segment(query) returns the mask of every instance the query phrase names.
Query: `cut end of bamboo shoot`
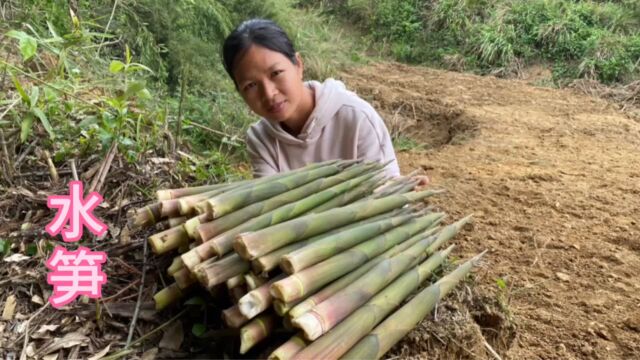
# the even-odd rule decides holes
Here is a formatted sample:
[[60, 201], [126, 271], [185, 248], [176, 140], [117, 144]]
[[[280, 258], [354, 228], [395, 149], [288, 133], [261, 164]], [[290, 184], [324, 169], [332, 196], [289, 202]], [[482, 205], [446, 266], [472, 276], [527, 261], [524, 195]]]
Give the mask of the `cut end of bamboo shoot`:
[[199, 255], [195, 248], [181, 255], [182, 260], [185, 267], [186, 266], [189, 270], [193, 271], [197, 265], [201, 263], [203, 261], [202, 260]]
[[151, 247], [154, 254], [162, 254], [163, 252], [163, 242], [160, 238], [155, 236], [151, 236], [148, 240], [149, 244]]
[[173, 260], [171, 264], [167, 269], [167, 273], [169, 276], [173, 276], [176, 272], [185, 267], [181, 257], [180, 256], [176, 256]]
[[292, 320], [293, 326], [300, 329], [304, 332], [306, 339], [312, 341], [320, 337], [323, 333], [323, 329], [322, 324], [320, 320], [312, 310]]
[[161, 208], [161, 203], [159, 202], [132, 211], [128, 216], [129, 218], [128, 225], [130, 229], [135, 230], [148, 227], [157, 223], [161, 218], [160, 212]]
[[286, 255], [281, 258], [280, 263], [280, 268], [285, 272], [288, 274], [292, 274], [296, 272], [295, 266], [294, 265], [292, 261], [288, 255]]
[[228, 327], [235, 328], [239, 328], [245, 324], [250, 320], [244, 316], [240, 311], [238, 306], [236, 305], [222, 311], [223, 320]]
[[149, 241], [153, 251], [157, 254], [162, 254], [167, 252], [173, 250], [177, 249], [184, 245], [189, 245], [189, 239], [188, 235], [181, 224], [180, 226], [174, 227], [159, 233], [153, 235], [149, 237]]
[[[283, 281], [279, 281], [274, 283], [270, 286], [270, 294], [276, 299], [278, 299], [284, 302], [286, 302], [285, 297], [285, 292], [284, 287], [285, 287], [282, 282]], [[283, 280], [287, 280], [289, 278], [287, 278]]]
[[173, 199], [172, 192], [172, 190], [158, 190], [156, 193], [157, 200], [160, 201], [169, 200]]
[[159, 311], [176, 302], [183, 297], [184, 293], [183, 292], [176, 283], [174, 283], [163, 289], [154, 295], [155, 309]]
[[241, 298], [238, 302], [238, 306], [241, 313], [246, 317], [250, 319], [254, 317], [264, 310], [261, 308], [262, 298], [256, 295], [255, 293], [249, 292]]
[[234, 239], [233, 247], [236, 252], [243, 258], [247, 260], [253, 260], [252, 255], [251, 255], [247, 246], [244, 242], [244, 238], [243, 238], [247, 233], [242, 233], [238, 235], [237, 235], [235, 241]]
[[186, 221], [183, 225], [186, 231], [190, 238], [194, 239], [199, 235], [197, 230], [198, 226], [201, 224], [199, 217], [195, 217]]

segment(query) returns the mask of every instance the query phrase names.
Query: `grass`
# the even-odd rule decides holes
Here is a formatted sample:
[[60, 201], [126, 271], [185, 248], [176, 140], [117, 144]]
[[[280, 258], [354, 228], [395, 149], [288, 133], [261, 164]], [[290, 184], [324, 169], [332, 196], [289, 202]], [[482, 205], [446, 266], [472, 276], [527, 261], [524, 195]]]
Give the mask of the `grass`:
[[528, 64], [552, 63], [555, 84], [561, 85], [576, 78], [586, 78], [598, 80], [604, 83], [628, 83], [640, 78], [640, 2], [629, 0], [612, 2], [544, 0], [521, 1], [517, 0], [382, 0], [378, 1], [362, 0], [343, 1], [327, 0], [314, 1], [308, 0], [305, 4], [323, 9], [325, 13], [333, 14], [354, 22], [377, 44], [386, 44], [384, 52], [401, 61], [451, 68], [453, 58], [456, 69], [483, 73], [511, 73]]

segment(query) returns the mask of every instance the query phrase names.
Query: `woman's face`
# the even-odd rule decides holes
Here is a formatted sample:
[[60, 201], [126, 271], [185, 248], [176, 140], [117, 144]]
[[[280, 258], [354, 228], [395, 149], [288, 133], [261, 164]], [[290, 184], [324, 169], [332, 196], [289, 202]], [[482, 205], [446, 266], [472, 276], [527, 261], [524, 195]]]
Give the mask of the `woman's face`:
[[237, 63], [233, 72], [240, 94], [251, 109], [258, 115], [273, 121], [286, 122], [294, 120], [300, 112], [301, 102], [304, 91], [304, 85], [302, 80], [303, 72], [303, 66], [300, 56], [296, 54], [298, 65], [294, 65], [285, 55], [254, 44]]

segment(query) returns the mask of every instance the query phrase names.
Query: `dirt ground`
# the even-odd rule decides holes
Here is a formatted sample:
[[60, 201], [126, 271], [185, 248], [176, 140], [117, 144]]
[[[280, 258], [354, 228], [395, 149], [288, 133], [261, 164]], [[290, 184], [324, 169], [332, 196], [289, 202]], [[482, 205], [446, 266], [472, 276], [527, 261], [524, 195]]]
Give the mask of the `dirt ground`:
[[[485, 296], [484, 308], [493, 301], [502, 311], [495, 321], [467, 306], [475, 327], [483, 330], [475, 343], [459, 344], [462, 352], [442, 352], [451, 345], [440, 337], [440, 353], [435, 353], [429, 337], [420, 335], [438, 326], [438, 319], [428, 319], [393, 351], [400, 356], [433, 357], [438, 354], [466, 358], [497, 358], [487, 350], [492, 348], [505, 359], [621, 359], [640, 358], [640, 182], [640, 124], [619, 112], [614, 104], [568, 90], [535, 87], [521, 80], [506, 80], [392, 64], [376, 64], [346, 74], [342, 77], [348, 86], [373, 103], [390, 124], [393, 133], [410, 137], [426, 146], [397, 154], [404, 174], [418, 168], [426, 170], [434, 186], [448, 189], [448, 193], [435, 200], [454, 220], [473, 212], [474, 225], [457, 238], [457, 256], [464, 258], [488, 248], [487, 264], [476, 273], [474, 296]], [[442, 307], [439, 317], [444, 318], [450, 308]], [[500, 290], [497, 279], [502, 279], [507, 286]]]

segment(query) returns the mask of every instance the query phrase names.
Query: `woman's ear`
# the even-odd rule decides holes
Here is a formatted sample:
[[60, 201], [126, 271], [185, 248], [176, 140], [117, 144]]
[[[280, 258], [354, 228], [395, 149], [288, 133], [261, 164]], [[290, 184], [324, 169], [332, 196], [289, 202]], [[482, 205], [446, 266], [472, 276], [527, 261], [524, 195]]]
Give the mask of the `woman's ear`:
[[301, 80], [303, 79], [304, 67], [303, 61], [301, 56], [299, 52], [296, 52], [295, 56], [297, 64], [299, 76]]

